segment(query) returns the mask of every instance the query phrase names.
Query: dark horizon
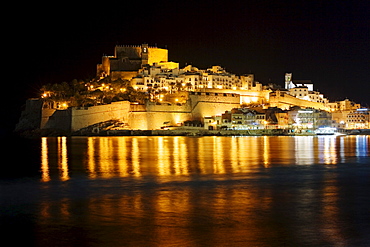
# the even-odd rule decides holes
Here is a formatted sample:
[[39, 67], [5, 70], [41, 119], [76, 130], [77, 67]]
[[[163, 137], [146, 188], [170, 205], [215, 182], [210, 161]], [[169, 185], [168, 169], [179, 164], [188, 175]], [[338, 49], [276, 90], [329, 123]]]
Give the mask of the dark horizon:
[[[326, 95], [332, 101], [347, 98], [359, 103], [368, 103], [368, 95], [364, 92], [370, 92], [370, 87], [367, 81], [370, 77], [369, 62], [370, 24], [368, 16], [370, 4], [359, 1], [324, 2], [316, 1], [286, 1], [282, 2], [258, 1], [233, 1], [229, 3], [208, 1], [198, 2], [189, 1], [185, 4], [160, 1], [149, 6], [142, 4], [113, 8], [99, 14], [99, 10], [88, 13], [75, 9], [68, 9], [60, 13], [43, 13], [45, 18], [31, 20], [32, 29], [35, 33], [35, 46], [32, 67], [34, 76], [30, 84], [37, 86], [49, 82], [54, 83], [89, 78], [95, 75], [96, 64], [100, 62], [102, 54], [113, 54], [115, 45], [139, 45], [143, 43], [165, 47], [169, 50], [169, 60], [178, 62], [182, 65], [191, 64], [200, 68], [206, 68], [213, 65], [219, 65], [236, 74], [254, 73], [257, 80], [265, 84], [271, 82], [283, 85], [285, 72], [293, 72], [293, 79], [303, 79], [312, 80], [316, 88]], [[40, 24], [47, 19], [54, 28], [40, 28]]]

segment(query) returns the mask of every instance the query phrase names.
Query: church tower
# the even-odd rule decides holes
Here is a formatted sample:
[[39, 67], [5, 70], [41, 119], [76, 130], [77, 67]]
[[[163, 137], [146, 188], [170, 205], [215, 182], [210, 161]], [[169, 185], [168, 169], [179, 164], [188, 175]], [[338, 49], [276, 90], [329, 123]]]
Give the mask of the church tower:
[[294, 88], [294, 85], [292, 81], [292, 73], [285, 73], [285, 89], [290, 90], [288, 89]]

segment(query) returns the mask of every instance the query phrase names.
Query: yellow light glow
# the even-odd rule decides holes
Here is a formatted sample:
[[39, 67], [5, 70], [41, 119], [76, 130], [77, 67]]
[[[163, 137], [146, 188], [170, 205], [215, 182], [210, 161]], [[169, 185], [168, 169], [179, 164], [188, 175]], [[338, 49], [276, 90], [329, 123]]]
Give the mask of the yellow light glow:
[[174, 166], [175, 174], [178, 175], [186, 175], [188, 174], [187, 159], [187, 150], [186, 145], [184, 142], [184, 138], [179, 137], [175, 137], [173, 141], [174, 141], [173, 145], [174, 149], [173, 153], [174, 161]]
[[42, 175], [41, 181], [46, 182], [50, 181], [49, 167], [48, 154], [48, 147], [47, 138], [45, 137], [44, 136], [41, 140], [41, 173], [42, 171], [41, 177]]
[[270, 163], [270, 157], [269, 153], [270, 147], [270, 142], [269, 144], [270, 138], [268, 136], [264, 136], [263, 144], [264, 146], [263, 153], [264, 165], [266, 168], [269, 167]]
[[213, 152], [213, 162], [214, 160], [213, 167], [213, 173], [218, 174], [223, 174], [226, 172], [225, 169], [225, 164], [223, 163], [224, 157], [224, 149], [225, 151], [222, 140], [223, 139], [215, 137], [213, 140], [213, 150], [218, 150], [215, 152]]
[[132, 168], [133, 166], [132, 174], [135, 176], [140, 176], [140, 151], [139, 147], [138, 138], [136, 137], [132, 139]]
[[172, 172], [170, 170], [171, 164], [169, 158], [170, 154], [169, 149], [167, 143], [167, 141], [165, 141], [165, 137], [158, 137], [158, 144], [157, 142], [158, 148], [158, 171], [160, 175], [168, 175]]
[[87, 159], [89, 175], [90, 178], [96, 178], [97, 176], [96, 172], [96, 168], [95, 167], [97, 162], [95, 161], [95, 157], [94, 138], [88, 138], [87, 149], [88, 147], [87, 155]]
[[58, 166], [60, 170], [60, 179], [63, 181], [65, 181], [69, 179], [68, 164], [67, 142], [67, 137], [58, 137], [58, 156], [59, 154], [58, 161]]

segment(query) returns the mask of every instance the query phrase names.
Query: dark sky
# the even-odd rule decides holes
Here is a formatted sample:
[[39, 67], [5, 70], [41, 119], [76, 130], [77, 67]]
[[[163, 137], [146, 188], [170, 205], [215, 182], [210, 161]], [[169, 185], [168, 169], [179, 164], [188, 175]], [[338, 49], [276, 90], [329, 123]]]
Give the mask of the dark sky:
[[284, 85], [284, 72], [293, 72], [293, 79], [311, 79], [318, 90], [325, 94], [331, 100], [341, 100], [347, 97], [359, 103], [370, 103], [370, 48], [370, 2], [365, 0], [324, 1], [266, 1], [262, 0], [250, 1], [136, 1], [133, 5], [121, 0], [119, 5], [108, 0], [81, 7], [63, 3], [46, 6], [31, 4], [16, 12], [24, 21], [11, 26], [11, 39], [15, 45], [11, 52], [21, 70], [17, 72], [18, 80], [25, 87], [21, 97], [39, 96], [37, 89], [43, 84], [89, 78], [95, 75], [96, 64], [100, 62], [103, 53], [112, 55], [116, 44], [138, 44], [146, 43], [169, 49], [169, 60], [180, 62], [181, 66], [190, 63], [200, 68], [206, 68], [212, 65], [220, 65], [237, 74], [254, 73], [257, 80], [264, 84], [272, 82]]

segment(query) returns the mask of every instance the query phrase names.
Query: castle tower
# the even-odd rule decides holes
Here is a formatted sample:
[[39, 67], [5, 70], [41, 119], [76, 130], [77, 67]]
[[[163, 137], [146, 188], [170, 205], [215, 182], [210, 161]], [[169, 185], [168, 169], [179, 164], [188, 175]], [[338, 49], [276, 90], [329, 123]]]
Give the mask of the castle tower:
[[142, 65], [144, 65], [148, 64], [149, 58], [149, 49], [148, 44], [142, 44], [141, 47], [141, 53]]

